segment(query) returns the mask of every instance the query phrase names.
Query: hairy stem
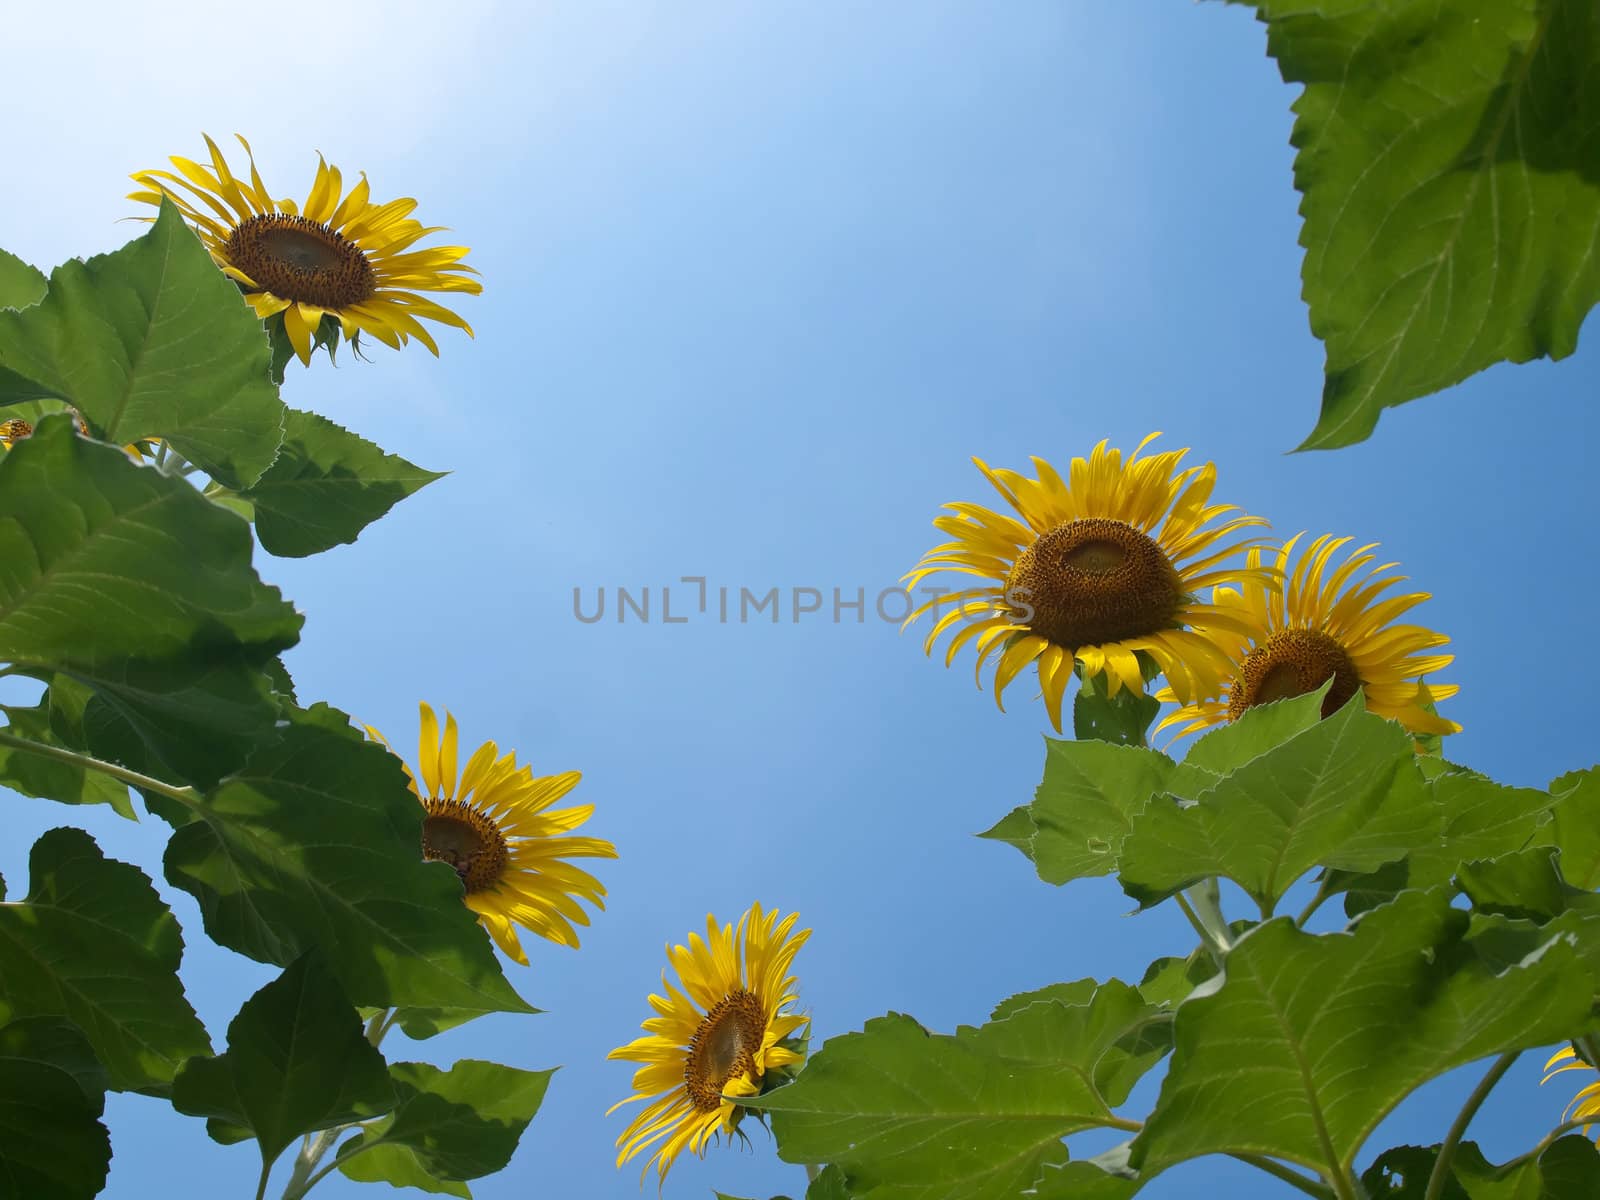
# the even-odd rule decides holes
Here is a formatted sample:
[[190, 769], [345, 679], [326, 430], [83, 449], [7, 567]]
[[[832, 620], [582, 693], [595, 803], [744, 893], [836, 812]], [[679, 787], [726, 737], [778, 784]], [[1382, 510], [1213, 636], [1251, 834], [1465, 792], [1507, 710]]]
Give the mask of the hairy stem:
[[1442, 1144], [1422, 1200], [1439, 1200], [1450, 1174], [1450, 1165], [1458, 1145], [1468, 1125], [1491, 1091], [1520, 1055], [1520, 1050], [1500, 1055], [1470, 1095], [1455, 1118]]
[[1200, 938], [1202, 944], [1207, 950], [1216, 965], [1220, 967], [1227, 951], [1214, 940], [1209, 929], [1200, 919], [1184, 893], [1180, 891], [1174, 897], [1183, 913]]
[[1331, 895], [1327, 887], [1327, 879], [1325, 875], [1312, 899], [1296, 918], [1296, 924], [1303, 929], [1306, 923], [1317, 910]]
[[1229, 1156], [1255, 1167], [1278, 1178], [1303, 1192], [1320, 1200], [1334, 1200], [1335, 1194], [1330, 1188], [1314, 1179], [1302, 1175], [1287, 1166], [1261, 1155], [1245, 1153], [1234, 1153]]
[[33, 742], [0, 729], [0, 745], [101, 773], [136, 788], [156, 792], [195, 808], [199, 799], [198, 793], [190, 787], [181, 787], [70, 749]]

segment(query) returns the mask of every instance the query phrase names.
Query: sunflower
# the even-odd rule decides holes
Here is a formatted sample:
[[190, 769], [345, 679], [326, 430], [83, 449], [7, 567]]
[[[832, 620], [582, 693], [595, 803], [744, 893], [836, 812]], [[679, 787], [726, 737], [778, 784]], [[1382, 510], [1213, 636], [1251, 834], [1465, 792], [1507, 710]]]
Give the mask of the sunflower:
[[[1417, 625], [1396, 625], [1391, 623], [1430, 596], [1426, 592], [1379, 596], [1406, 577], [1391, 573], [1398, 563], [1374, 566], [1376, 543], [1357, 548], [1335, 568], [1331, 562], [1352, 539], [1325, 535], [1312, 541], [1291, 571], [1290, 565], [1299, 534], [1278, 551], [1272, 571], [1282, 585], [1270, 588], [1251, 578], [1238, 590], [1218, 588], [1212, 600], [1231, 619], [1202, 630], [1234, 665], [1225, 684], [1197, 699], [1180, 697], [1169, 688], [1156, 694], [1159, 700], [1181, 704], [1157, 729], [1181, 724], [1177, 737], [1235, 719], [1251, 706], [1311, 692], [1332, 680], [1322, 711], [1330, 716], [1361, 690], [1368, 710], [1395, 720], [1413, 734], [1451, 734], [1461, 727], [1434, 714], [1432, 703], [1456, 695], [1457, 686], [1420, 682], [1418, 678], [1448, 667], [1454, 656], [1428, 653], [1448, 643], [1446, 636]], [[1250, 567], [1261, 567], [1260, 550], [1250, 551]]]
[[635, 1100], [650, 1100], [618, 1138], [618, 1168], [654, 1145], [640, 1177], [654, 1164], [662, 1182], [676, 1157], [686, 1148], [703, 1158], [709, 1140], [719, 1132], [733, 1133], [744, 1111], [737, 1101], [762, 1092], [765, 1074], [802, 1061], [795, 1036], [808, 1019], [787, 1010], [796, 1002], [796, 980], [788, 975], [794, 958], [812, 931], [793, 932], [797, 914], [782, 919], [756, 904], [740, 919], [737, 929], [708, 916], [706, 939], [691, 933], [688, 946], [668, 947], [667, 955], [681, 982], [681, 991], [662, 973], [664, 996], [648, 997], [656, 1015], [642, 1022], [647, 1035], [610, 1052], [609, 1058], [643, 1063], [632, 1079], [633, 1095], [613, 1106], [606, 1115]]
[[12, 418], [0, 422], [0, 446], [7, 450], [11, 449], [15, 442], [26, 439], [32, 435], [34, 428], [30, 422], [19, 418]]
[[1189, 627], [1231, 618], [1192, 596], [1201, 587], [1241, 579], [1247, 572], [1223, 564], [1260, 536], [1221, 544], [1240, 531], [1266, 522], [1208, 502], [1216, 479], [1213, 463], [1178, 470], [1187, 449], [1138, 457], [1157, 434], [1150, 434], [1124, 463], [1121, 451], [1097, 444], [1088, 460], [1073, 458], [1066, 482], [1047, 461], [1034, 457], [1037, 480], [972, 460], [1021, 520], [971, 503], [950, 503], [933, 524], [956, 539], [931, 549], [904, 578], [909, 588], [944, 570], [979, 577], [981, 585], [938, 595], [909, 614], [907, 624], [944, 606], [923, 646], [930, 656], [939, 637], [962, 621], [946, 650], [947, 667], [964, 644], [975, 639], [978, 675], [998, 651], [994, 688], [997, 706], [1011, 680], [1034, 663], [1050, 720], [1059, 732], [1064, 691], [1076, 665], [1086, 677], [1105, 675], [1107, 694], [1144, 690], [1143, 657], [1154, 664], [1183, 695], [1204, 695], [1230, 665], [1212, 642]]
[[[1600, 1119], [1600, 1082], [1595, 1082], [1587, 1085], [1576, 1094], [1563, 1113], [1562, 1123], [1572, 1119], [1585, 1120], [1591, 1118]], [[1574, 1070], [1595, 1071], [1593, 1066], [1579, 1058], [1572, 1047], [1568, 1046], [1555, 1054], [1545, 1063], [1541, 1086], [1563, 1072]], [[1587, 1135], [1591, 1127], [1584, 1125], [1583, 1132]]]
[[[446, 862], [456, 870], [465, 890], [464, 900], [503, 951], [520, 964], [529, 964], [515, 929], [516, 924], [559, 944], [577, 948], [578, 939], [572, 923], [588, 925], [589, 917], [576, 901], [581, 897], [603, 910], [604, 887], [594, 877], [562, 860], [583, 857], [616, 858], [616, 849], [608, 840], [564, 835], [582, 825], [593, 813], [592, 804], [551, 811], [550, 806], [568, 793], [582, 778], [578, 771], [536, 778], [528, 766], [517, 767], [515, 752], [501, 755], [493, 741], [482, 744], [467, 761], [457, 780], [458, 728], [448, 711], [442, 738], [434, 711], [423, 702], [418, 757], [423, 789], [408, 764], [404, 768], [425, 810], [421, 847], [425, 860]], [[370, 735], [387, 745], [380, 732], [368, 726]]]
[[474, 269], [460, 262], [469, 248], [457, 246], [413, 248], [415, 243], [443, 227], [426, 227], [409, 216], [418, 203], [409, 197], [374, 205], [365, 176], [345, 194], [340, 171], [321, 160], [305, 204], [273, 199], [257, 171], [249, 143], [238, 137], [250, 160], [250, 183], [235, 176], [214, 141], [204, 136], [211, 155], [211, 168], [178, 155], [170, 158], [178, 173], [152, 169], [130, 177], [143, 188], [127, 198], [156, 205], [168, 196], [196, 227], [217, 265], [241, 286], [250, 305], [264, 321], [280, 316], [284, 332], [302, 363], [309, 364], [313, 341], [325, 316], [334, 318], [351, 342], [363, 331], [396, 349], [414, 336], [437, 356], [438, 346], [419, 317], [473, 332], [460, 316], [417, 292], [482, 292]]

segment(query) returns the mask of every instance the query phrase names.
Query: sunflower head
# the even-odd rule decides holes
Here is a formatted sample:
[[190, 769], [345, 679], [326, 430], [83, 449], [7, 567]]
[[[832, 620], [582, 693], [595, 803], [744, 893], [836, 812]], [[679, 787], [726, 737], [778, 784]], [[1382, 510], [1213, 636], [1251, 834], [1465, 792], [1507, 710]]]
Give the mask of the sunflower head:
[[975, 577], [978, 583], [952, 591], [942, 589], [912, 612], [907, 623], [931, 612], [936, 617], [924, 647], [930, 655], [941, 635], [955, 629], [946, 649], [947, 666], [969, 640], [976, 646], [978, 675], [993, 657], [995, 702], [1021, 671], [1034, 665], [1051, 723], [1059, 732], [1064, 691], [1075, 669], [1087, 676], [1105, 675], [1108, 694], [1143, 689], [1147, 664], [1165, 674], [1171, 686], [1190, 697], [1215, 686], [1228, 663], [1194, 627], [1220, 617], [1193, 595], [1200, 588], [1265, 573], [1229, 562], [1261, 536], [1245, 532], [1266, 522], [1210, 502], [1216, 474], [1213, 464], [1181, 468], [1187, 449], [1139, 457], [1156, 434], [1151, 434], [1127, 458], [1101, 441], [1087, 459], [1073, 458], [1066, 480], [1045, 460], [1033, 458], [1037, 479], [974, 462], [1016, 516], [968, 503], [950, 503], [933, 524], [954, 539], [932, 548], [904, 578], [911, 588], [937, 573], [952, 572]]
[[[558, 944], [578, 947], [575, 925], [587, 925], [590, 917], [577, 901], [584, 900], [603, 910], [605, 889], [593, 876], [564, 860], [578, 858], [617, 858], [615, 847], [606, 840], [568, 835], [592, 815], [593, 805], [556, 809], [550, 808], [581, 780], [578, 772], [535, 778], [530, 767], [517, 765], [515, 752], [502, 755], [493, 741], [482, 744], [458, 771], [458, 728], [448, 711], [442, 735], [433, 709], [422, 703], [417, 772], [404, 768], [425, 811], [421, 850], [425, 859], [449, 864], [461, 880], [465, 901], [506, 954], [523, 965], [529, 963], [515, 928], [519, 925]], [[369, 727], [369, 734], [388, 745], [380, 733]]]
[[249, 181], [234, 175], [216, 143], [206, 135], [210, 166], [177, 155], [169, 159], [177, 171], [149, 170], [131, 176], [141, 188], [128, 198], [155, 205], [169, 197], [195, 227], [219, 267], [237, 282], [257, 315], [277, 324], [300, 360], [308, 365], [314, 341], [334, 346], [339, 332], [354, 343], [363, 332], [396, 349], [414, 337], [437, 356], [437, 343], [420, 321], [427, 320], [473, 332], [457, 313], [418, 293], [482, 293], [475, 270], [462, 262], [469, 249], [459, 246], [416, 247], [416, 243], [443, 227], [426, 227], [409, 216], [418, 203], [408, 198], [374, 204], [365, 176], [346, 193], [340, 171], [321, 160], [304, 204], [272, 197], [257, 170], [249, 144], [239, 136], [249, 162]]
[[808, 1018], [790, 1010], [797, 1001], [797, 982], [789, 973], [796, 953], [809, 937], [810, 930], [795, 931], [796, 913], [782, 919], [755, 903], [734, 928], [708, 916], [705, 939], [691, 933], [687, 944], [667, 948], [667, 956], [679, 980], [676, 986], [663, 971], [663, 996], [648, 997], [655, 1015], [642, 1022], [646, 1035], [610, 1052], [608, 1058], [642, 1063], [631, 1081], [634, 1093], [607, 1112], [638, 1100], [649, 1101], [617, 1139], [619, 1167], [653, 1147], [640, 1178], [654, 1165], [662, 1182], [676, 1157], [686, 1149], [702, 1157], [714, 1135], [734, 1133], [745, 1110], [738, 1101], [769, 1089], [780, 1074], [802, 1061], [801, 1031]]
[[[1589, 1083], [1576, 1094], [1563, 1113], [1562, 1123], [1572, 1120], [1600, 1119], [1600, 1081]], [[1555, 1054], [1545, 1063], [1541, 1086], [1559, 1074], [1575, 1070], [1592, 1072], [1596, 1069], [1578, 1056], [1572, 1047], [1568, 1046]], [[1586, 1136], [1590, 1133], [1590, 1125], [1585, 1125], [1582, 1130]]]
[[[1217, 588], [1213, 604], [1227, 619], [1199, 629], [1232, 664], [1220, 686], [1197, 697], [1181, 697], [1171, 688], [1156, 693], [1158, 699], [1180, 705], [1157, 728], [1178, 726], [1177, 737], [1236, 719], [1251, 707], [1312, 692], [1329, 683], [1322, 714], [1330, 716], [1360, 691], [1368, 710], [1395, 720], [1416, 736], [1458, 733], [1460, 726], [1435, 714], [1433, 702], [1455, 696], [1458, 687], [1420, 679], [1450, 665], [1453, 655], [1432, 653], [1449, 642], [1448, 637], [1421, 626], [1393, 622], [1429, 597], [1428, 593], [1383, 594], [1405, 578], [1393, 573], [1396, 563], [1376, 564], [1375, 545], [1362, 546], [1338, 560], [1352, 539], [1325, 535], [1314, 540], [1295, 560], [1299, 534], [1278, 551], [1269, 567], [1275, 583], [1250, 577], [1237, 588]], [[1251, 550], [1250, 566], [1263, 567], [1261, 551]]]

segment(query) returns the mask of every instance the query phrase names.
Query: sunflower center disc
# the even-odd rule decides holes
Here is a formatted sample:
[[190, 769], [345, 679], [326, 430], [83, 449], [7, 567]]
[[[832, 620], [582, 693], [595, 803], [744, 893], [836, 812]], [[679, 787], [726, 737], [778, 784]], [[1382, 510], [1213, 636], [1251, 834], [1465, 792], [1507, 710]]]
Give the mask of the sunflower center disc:
[[1172, 626], [1185, 598], [1178, 572], [1157, 542], [1125, 522], [1104, 518], [1081, 518], [1050, 529], [1019, 555], [1006, 581], [1005, 598], [1032, 632], [1066, 648], [1103, 644], [1150, 634]]
[[721, 1093], [731, 1079], [756, 1074], [754, 1057], [761, 1047], [766, 1020], [760, 1002], [752, 992], [741, 988], [718, 1002], [701, 1022], [691, 1042], [685, 1068], [685, 1079], [690, 1099], [701, 1113], [716, 1111], [722, 1103]]
[[1236, 720], [1250, 707], [1313, 692], [1330, 679], [1334, 681], [1322, 703], [1321, 714], [1326, 718], [1344, 706], [1362, 686], [1352, 659], [1335, 638], [1323, 632], [1308, 630], [1285, 630], [1273, 634], [1247, 656], [1230, 691], [1229, 719]]
[[458, 801], [433, 800], [428, 802], [422, 834], [424, 860], [446, 862], [456, 871], [468, 893], [480, 892], [491, 887], [500, 879], [508, 859], [506, 840], [490, 817]]
[[250, 277], [260, 290], [287, 299], [337, 311], [369, 299], [376, 291], [376, 275], [361, 248], [324, 224], [288, 214], [274, 213], [253, 216], [236, 227], [226, 243], [226, 255], [231, 264]]

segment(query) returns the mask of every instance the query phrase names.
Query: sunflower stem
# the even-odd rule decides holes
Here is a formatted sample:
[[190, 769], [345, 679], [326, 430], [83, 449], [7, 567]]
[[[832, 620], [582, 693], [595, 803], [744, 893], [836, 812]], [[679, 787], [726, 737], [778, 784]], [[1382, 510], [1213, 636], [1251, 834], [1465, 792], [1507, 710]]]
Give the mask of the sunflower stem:
[[1284, 1165], [1264, 1156], [1246, 1153], [1234, 1153], [1229, 1156], [1270, 1174], [1318, 1200], [1334, 1200], [1335, 1194], [1332, 1189], [1314, 1179], [1304, 1176]]
[[1442, 1144], [1422, 1200], [1439, 1200], [1450, 1175], [1450, 1164], [1459, 1143], [1468, 1125], [1491, 1091], [1519, 1057], [1521, 1051], [1513, 1051], [1502, 1055], [1497, 1059], [1470, 1095], [1457, 1115]]
[[1199, 918], [1183, 891], [1174, 894], [1180, 908], [1198, 935], [1217, 966], [1221, 967], [1225, 952], [1213, 939], [1209, 930]]
[[320, 1132], [303, 1146], [295, 1161], [293, 1169], [282, 1194], [282, 1200], [299, 1200], [322, 1178], [338, 1164], [338, 1158], [321, 1171], [316, 1171], [319, 1162], [328, 1149], [347, 1126], [340, 1125]]
[[165, 461], [168, 453], [168, 444], [164, 439], [158, 443], [153, 460], [158, 468], [164, 466]]
[[1505, 1164], [1500, 1170], [1505, 1175], [1509, 1175], [1513, 1169], [1525, 1163], [1536, 1160], [1557, 1140], [1561, 1137], [1593, 1123], [1593, 1117], [1565, 1121], [1554, 1128], [1538, 1143], [1528, 1151]]
[[192, 808], [197, 806], [200, 796], [193, 788], [175, 786], [166, 782], [66, 748], [37, 743], [0, 730], [0, 746], [5, 746], [104, 774], [136, 788], [155, 792], [169, 797]]
[[1325, 874], [1318, 887], [1317, 891], [1306, 906], [1296, 918], [1296, 925], [1303, 929], [1306, 923], [1322, 904], [1332, 895], [1327, 886], [1328, 880]]
[[272, 1164], [264, 1161], [259, 1176], [255, 1200], [264, 1200], [269, 1179]]
[[1211, 939], [1224, 956], [1232, 949], [1232, 941], [1229, 931], [1229, 924], [1222, 910], [1218, 880], [1214, 877], [1208, 877], [1185, 891], [1193, 906], [1197, 918], [1209, 933]]
[[815, 1181], [821, 1175], [821, 1168], [814, 1164], [808, 1163], [804, 1164], [808, 1180], [808, 1184]]

